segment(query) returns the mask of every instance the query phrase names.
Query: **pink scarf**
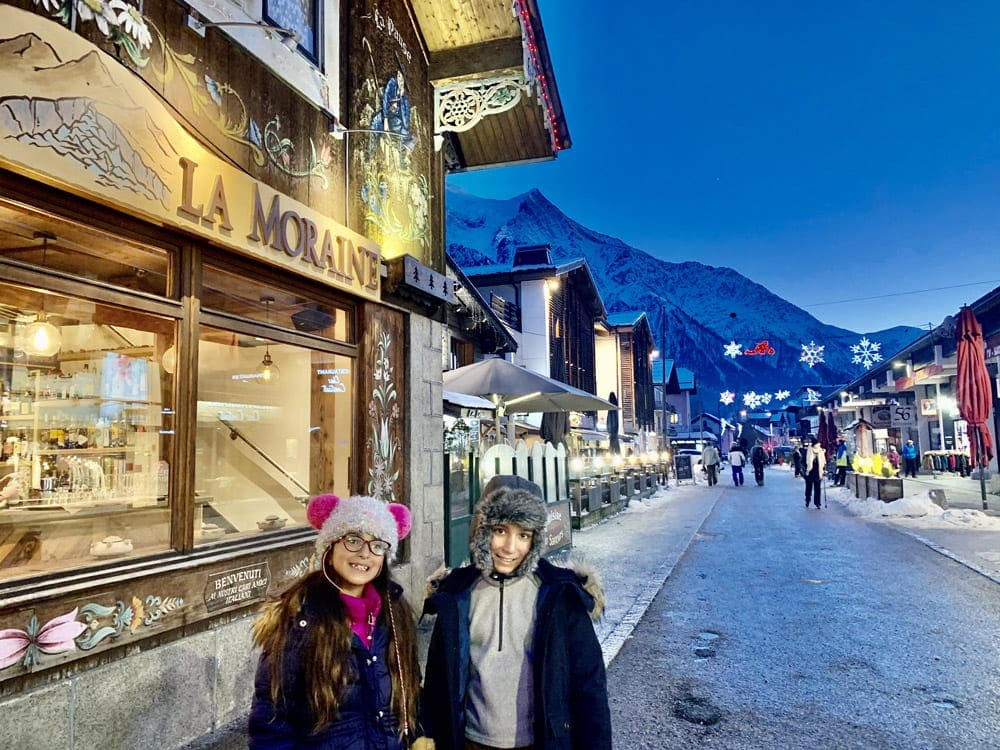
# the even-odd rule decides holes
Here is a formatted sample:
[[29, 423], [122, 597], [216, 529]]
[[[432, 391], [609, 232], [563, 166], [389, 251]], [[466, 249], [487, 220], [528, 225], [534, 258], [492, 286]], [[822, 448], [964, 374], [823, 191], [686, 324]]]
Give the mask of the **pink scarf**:
[[342, 591], [339, 592], [340, 597], [346, 608], [351, 621], [352, 631], [357, 634], [363, 644], [370, 649], [377, 619], [381, 609], [382, 601], [376, 589], [369, 583], [365, 585], [361, 597], [354, 597]]

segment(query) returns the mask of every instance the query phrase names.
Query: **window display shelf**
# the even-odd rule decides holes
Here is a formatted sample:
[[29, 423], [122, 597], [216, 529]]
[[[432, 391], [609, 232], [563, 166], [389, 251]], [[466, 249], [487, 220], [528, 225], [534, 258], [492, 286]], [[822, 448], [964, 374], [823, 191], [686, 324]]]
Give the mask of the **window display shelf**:
[[81, 448], [40, 448], [35, 451], [39, 456], [54, 455], [66, 456], [77, 455], [115, 455], [132, 454], [136, 452], [136, 446], [103, 447]]
[[41, 399], [32, 401], [32, 405], [36, 408], [41, 408], [67, 406], [78, 406], [112, 404], [124, 404], [125, 408], [144, 409], [151, 406], [160, 406], [159, 402], [131, 398], [110, 396], [106, 397], [98, 396], [88, 396], [84, 397], [76, 397]]

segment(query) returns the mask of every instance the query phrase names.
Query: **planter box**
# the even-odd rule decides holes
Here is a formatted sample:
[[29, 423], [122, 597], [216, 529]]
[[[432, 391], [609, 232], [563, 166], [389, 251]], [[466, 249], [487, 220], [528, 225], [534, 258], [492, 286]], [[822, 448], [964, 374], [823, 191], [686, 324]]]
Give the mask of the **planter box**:
[[857, 497], [857, 474], [852, 471], [848, 471], [845, 478], [845, 487]]
[[880, 500], [884, 502], [890, 502], [901, 499], [903, 495], [903, 480], [898, 477], [888, 478], [862, 474], [855, 474], [857, 485], [855, 495], [860, 499], [870, 498]]
[[874, 477], [872, 478], [876, 485], [876, 498], [884, 502], [891, 502], [903, 498], [903, 481], [899, 478], [880, 478]]

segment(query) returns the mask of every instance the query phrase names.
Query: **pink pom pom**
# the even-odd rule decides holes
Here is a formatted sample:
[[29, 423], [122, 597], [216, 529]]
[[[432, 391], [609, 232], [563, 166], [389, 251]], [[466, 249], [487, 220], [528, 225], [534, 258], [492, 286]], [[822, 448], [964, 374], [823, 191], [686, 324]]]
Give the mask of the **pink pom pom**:
[[400, 541], [406, 537], [412, 528], [412, 518], [410, 510], [406, 506], [395, 503], [388, 503], [388, 509], [395, 519], [397, 525], [398, 537]]
[[332, 511], [340, 501], [337, 495], [331, 494], [322, 494], [316, 496], [311, 499], [307, 507], [307, 519], [311, 525], [318, 530], [320, 529]]

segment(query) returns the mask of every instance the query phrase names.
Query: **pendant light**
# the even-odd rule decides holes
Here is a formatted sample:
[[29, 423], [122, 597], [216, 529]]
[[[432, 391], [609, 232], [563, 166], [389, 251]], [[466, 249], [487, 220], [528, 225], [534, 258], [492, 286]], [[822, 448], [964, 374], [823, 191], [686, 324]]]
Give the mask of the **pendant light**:
[[24, 335], [26, 352], [33, 355], [43, 357], [50, 357], [56, 354], [61, 348], [61, 333], [58, 328], [48, 321], [46, 314], [43, 310], [38, 313], [36, 320], [27, 326]]
[[[257, 381], [264, 385], [272, 385], [277, 383], [280, 378], [280, 371], [277, 365], [273, 361], [269, 352], [269, 341], [265, 345], [265, 353], [263, 359], [258, 366], [256, 371], [258, 376]], [[265, 319], [269, 323], [269, 305], [275, 301], [273, 297], [269, 296], [265, 296], [260, 299], [265, 304]]]
[[[24, 336], [26, 353], [42, 357], [50, 357], [56, 354], [61, 348], [61, 331], [47, 320], [47, 315], [44, 308], [45, 300], [43, 295], [41, 307], [34, 321], [25, 328]], [[55, 235], [48, 232], [36, 232], [34, 237], [42, 239], [42, 264], [44, 268], [47, 252], [47, 243], [49, 239], [55, 239]]]

